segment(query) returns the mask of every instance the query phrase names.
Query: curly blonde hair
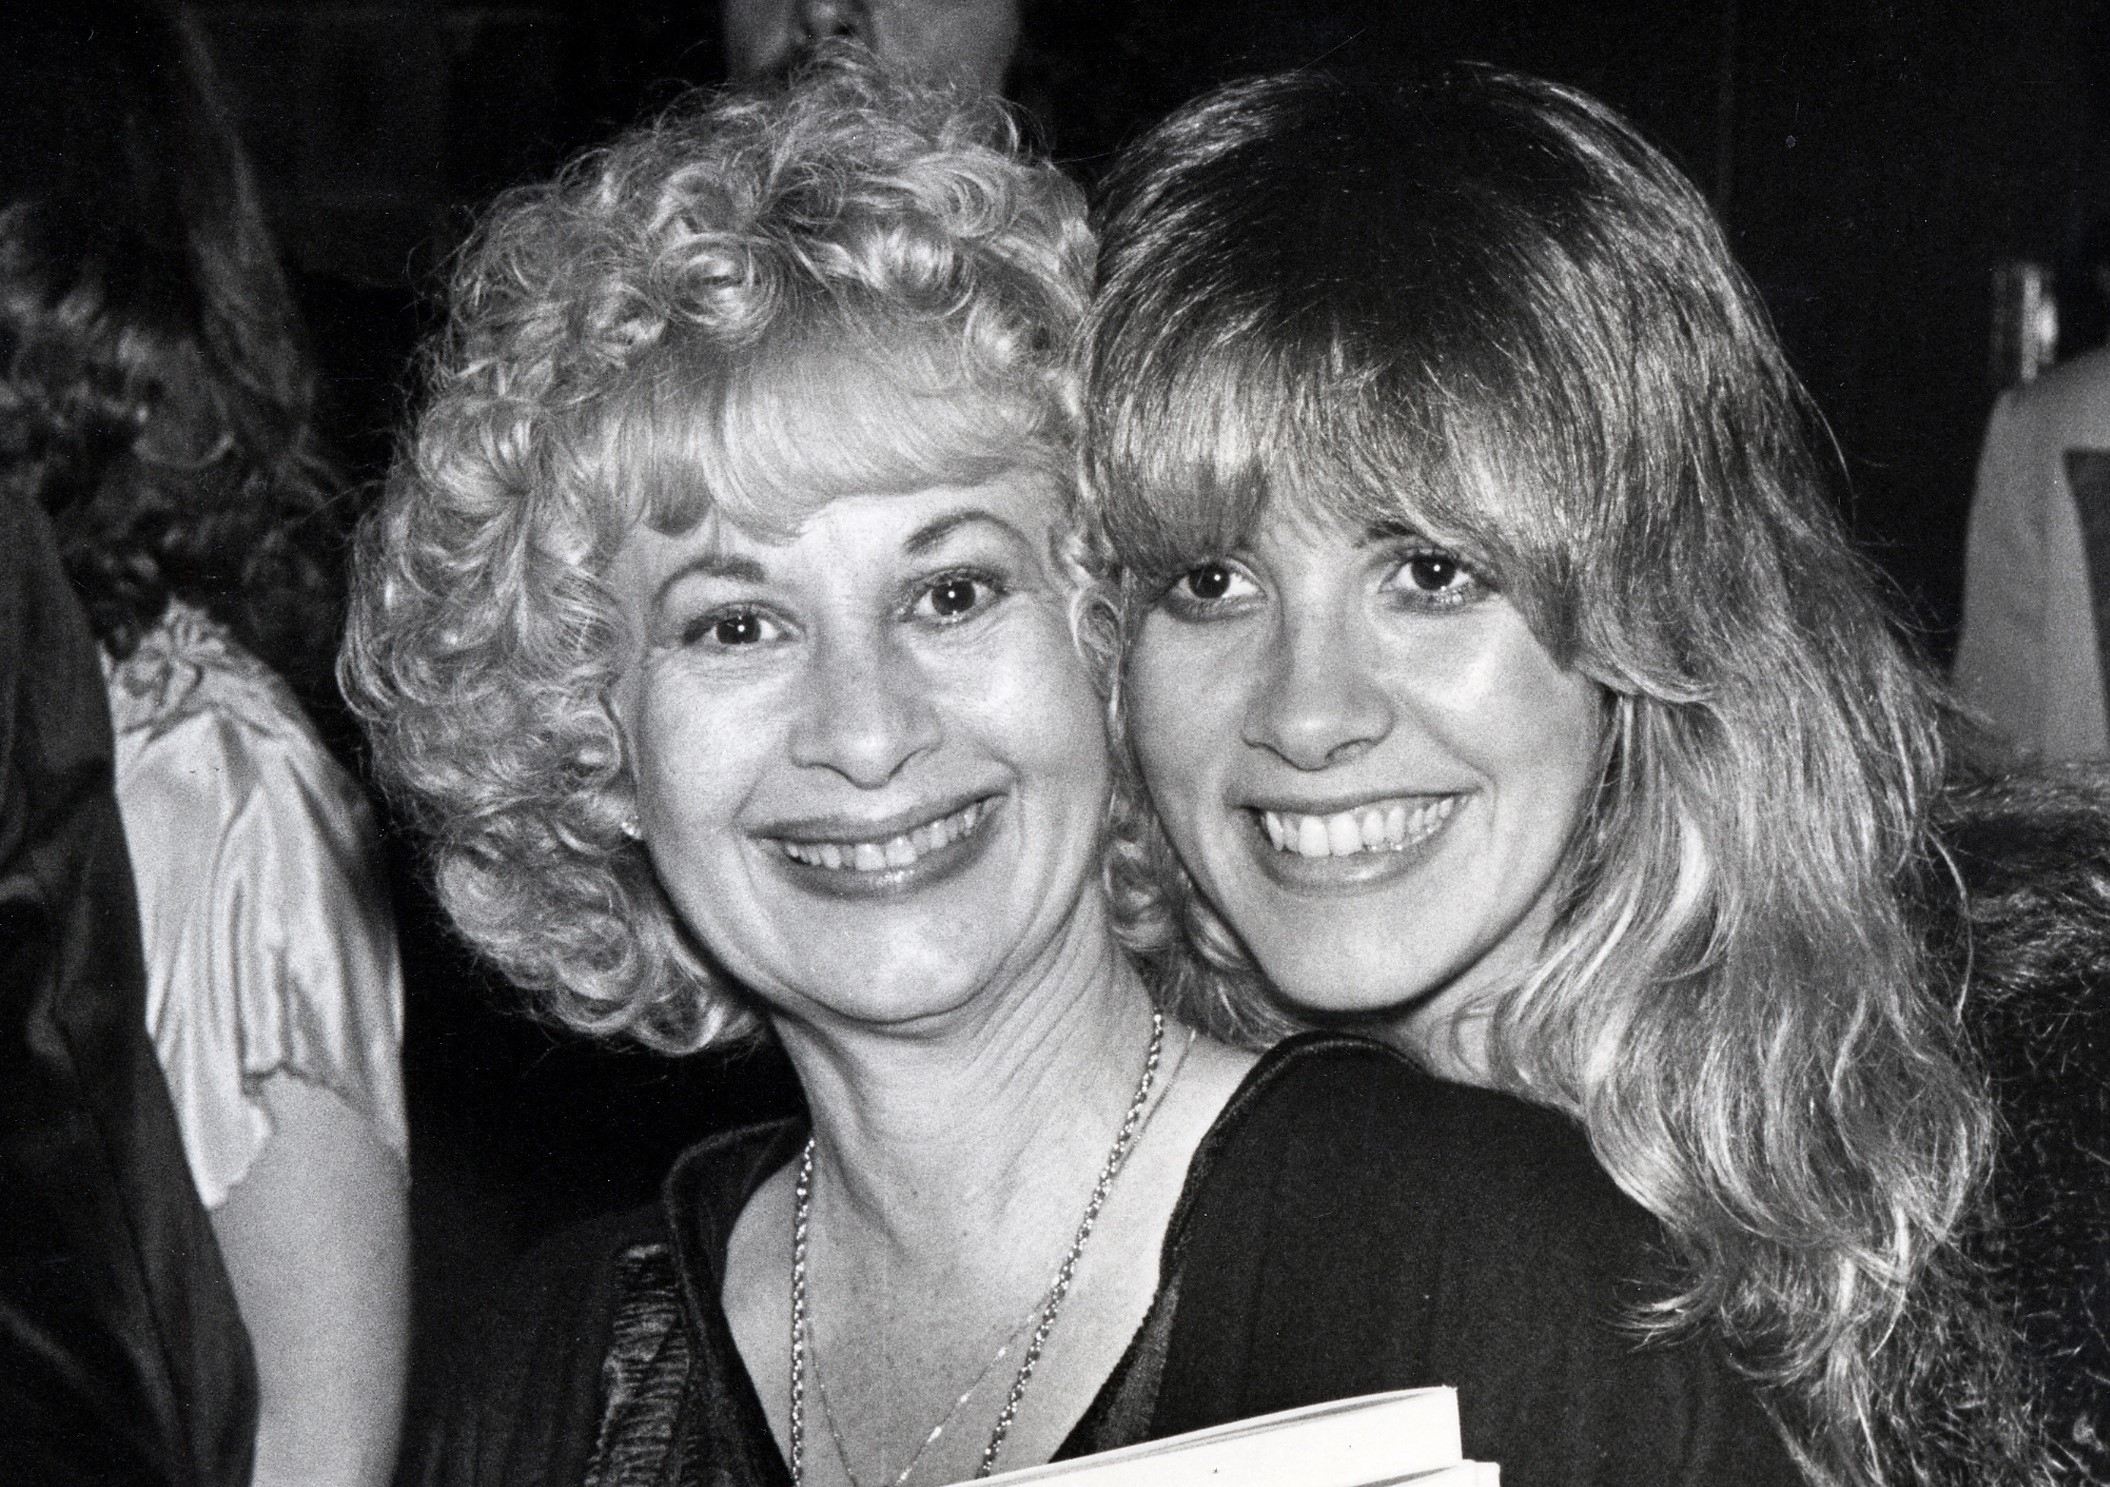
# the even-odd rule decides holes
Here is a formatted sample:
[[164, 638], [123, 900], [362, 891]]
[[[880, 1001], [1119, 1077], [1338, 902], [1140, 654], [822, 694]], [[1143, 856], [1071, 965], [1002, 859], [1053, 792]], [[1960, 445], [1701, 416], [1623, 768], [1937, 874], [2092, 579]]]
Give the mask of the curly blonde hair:
[[[1553, 656], [1597, 682], [1611, 701], [1603, 781], [1566, 858], [1557, 923], [1537, 967], [1502, 1003], [1492, 1033], [1494, 1082], [1577, 1117], [1612, 1177], [1663, 1221], [1686, 1262], [1684, 1290], [1649, 1314], [1661, 1326], [1712, 1324], [1771, 1393], [1813, 1478], [1830, 1484], [1949, 1480], [2029, 1480], [2040, 1468], [1993, 1320], [1972, 1302], [1957, 1243], [1991, 1163], [1994, 1116], [1909, 900], [1935, 849], [1928, 825], [1945, 770], [1936, 687], [1902, 641], [1829, 502], [1818, 421], [1705, 203], [1671, 164], [1595, 100], [1536, 79], [1462, 67], [1418, 84], [1363, 89], [1307, 74], [1232, 85], [1184, 109], [1124, 153], [1103, 201], [1100, 296], [1087, 331], [1087, 492], [1110, 538], [1113, 592], [1097, 641], [1109, 653], [1178, 573], [1236, 547], [1277, 496], [1321, 505], [1357, 528], [1408, 521], [1457, 549], [1509, 597]], [[1265, 1036], [1287, 1019], [1235, 935], [1194, 889], [1138, 799], [1132, 766], [1111, 865], [1117, 901], [1173, 1005], [1232, 1036]]]
[[1088, 293], [1092, 254], [1080, 192], [1053, 167], [1021, 156], [1011, 120], [997, 105], [891, 82], [838, 54], [785, 90], [698, 97], [569, 166], [555, 181], [502, 197], [461, 255], [451, 283], [451, 321], [425, 358], [425, 397], [380, 505], [361, 530], [342, 683], [370, 729], [379, 775], [429, 838], [441, 902], [462, 934], [555, 1018], [575, 1028], [681, 1053], [750, 1029], [755, 1019], [681, 927], [642, 850], [622, 830], [634, 789], [610, 702], [627, 639], [599, 572], [635, 522], [680, 531], [710, 512], [776, 530], [835, 495], [970, 481], [1024, 461], [1066, 470], [1075, 444], [1064, 357]]

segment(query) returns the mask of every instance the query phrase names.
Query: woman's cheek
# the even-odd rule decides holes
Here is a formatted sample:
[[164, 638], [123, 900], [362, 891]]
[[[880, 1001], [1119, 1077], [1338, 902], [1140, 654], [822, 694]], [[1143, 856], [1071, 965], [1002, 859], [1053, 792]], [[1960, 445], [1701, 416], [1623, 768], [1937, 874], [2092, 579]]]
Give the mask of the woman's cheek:
[[1215, 649], [1150, 632], [1170, 628], [1169, 622], [1155, 621], [1139, 643], [1130, 666], [1126, 702], [1130, 735], [1153, 797], [1165, 801], [1164, 810], [1189, 793], [1209, 769], [1211, 758], [1223, 751], [1240, 691], [1236, 667]]

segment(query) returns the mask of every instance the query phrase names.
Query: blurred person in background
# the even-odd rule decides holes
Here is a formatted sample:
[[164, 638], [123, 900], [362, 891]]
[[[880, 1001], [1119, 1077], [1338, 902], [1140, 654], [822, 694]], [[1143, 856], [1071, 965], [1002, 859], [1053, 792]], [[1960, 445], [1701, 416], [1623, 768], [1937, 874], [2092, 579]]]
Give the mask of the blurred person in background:
[[0, 1480], [50, 1487], [245, 1487], [250, 1477], [256, 1404], [251, 1349], [205, 1213], [188, 1178], [173, 1112], [148, 1033], [135, 901], [112, 786], [112, 742], [96, 646], [63, 573], [44, 512], [15, 492], [0, 488], [0, 1194]]
[[1977, 471], [1967, 535], [1963, 616], [1953, 673], [1956, 689], [2014, 761], [2110, 761], [2110, 708], [2106, 708], [2105, 660], [2110, 654], [2110, 459], [2110, 348], [2097, 347], [2001, 394], [1990, 416]]
[[134, 871], [147, 973], [146, 1015], [196, 1189], [210, 1216], [256, 1356], [259, 1395], [254, 1482], [373, 1487], [393, 1471], [406, 1333], [406, 1138], [400, 1077], [401, 991], [391, 916], [375, 867], [374, 828], [360, 792], [326, 752], [296, 699], [326, 700], [339, 613], [335, 483], [310, 426], [311, 377], [247, 165], [210, 89], [201, 50], [174, 10], [149, 3], [40, 7], [12, 25], [0, 73], [0, 364], [0, 477], [9, 498], [42, 506], [100, 646], [115, 741], [115, 789]]
[[884, 68], [905, 79], [966, 85], [994, 95], [1002, 93], [1019, 45], [1024, 0], [721, 0], [720, 14], [727, 73], [736, 83], [789, 74], [803, 64], [823, 42], [846, 40], [862, 45]]

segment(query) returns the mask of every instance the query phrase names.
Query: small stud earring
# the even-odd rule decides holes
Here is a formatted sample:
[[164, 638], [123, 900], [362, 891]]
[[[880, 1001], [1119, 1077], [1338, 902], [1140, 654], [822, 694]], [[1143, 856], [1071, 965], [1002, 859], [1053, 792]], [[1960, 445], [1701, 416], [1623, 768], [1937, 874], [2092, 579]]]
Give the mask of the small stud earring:
[[619, 828], [626, 837], [634, 841], [641, 840], [642, 836], [641, 824], [635, 811], [624, 814], [619, 823]]

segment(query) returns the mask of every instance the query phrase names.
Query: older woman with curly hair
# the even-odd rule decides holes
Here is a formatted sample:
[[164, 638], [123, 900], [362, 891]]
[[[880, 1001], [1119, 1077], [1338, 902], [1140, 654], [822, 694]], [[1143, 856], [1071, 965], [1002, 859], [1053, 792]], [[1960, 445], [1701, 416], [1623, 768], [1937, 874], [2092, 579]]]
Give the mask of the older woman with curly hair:
[[387, 775], [431, 836], [443, 903], [469, 938], [564, 1023], [676, 1053], [759, 1032], [780, 1041], [806, 1094], [806, 1116], [709, 1140], [679, 1160], [657, 1206], [564, 1235], [528, 1263], [433, 1454], [431, 1476], [450, 1483], [938, 1483], [1391, 1385], [1457, 1384], [1470, 1451], [1501, 1460], [1510, 1483], [1784, 1482], [1791, 1468], [1751, 1394], [1708, 1344], [1638, 1348], [1616, 1320], [1618, 1299], [1652, 1280], [1654, 1225], [1609, 1186], [1565, 1123], [1514, 1100], [1433, 1082], [1375, 1044], [1319, 1035], [1254, 1056], [1163, 1014], [1120, 945], [1098, 868], [1111, 765], [1093, 673], [1073, 642], [1079, 549], [1068, 350], [1085, 307], [1093, 250], [1078, 191], [1050, 166], [1023, 159], [995, 107], [887, 83], [842, 59], [783, 93], [696, 102], [500, 204], [462, 258], [422, 413], [363, 547], [345, 670]]
[[1759, 1380], [1817, 1482], [2037, 1481], [2046, 1468], [2004, 1338], [1964, 1250], [1991, 1159], [1996, 1117], [1955, 1012], [1965, 987], [1927, 930], [1926, 902], [1957, 902], [1936, 811], [1944, 773], [1936, 688], [1906, 648], [1834, 514], [1811, 444], [1820, 427], [1705, 203], [1673, 166], [1598, 102], [1532, 78], [1468, 67], [1384, 88], [1301, 74], [1231, 86], [1189, 106], [1129, 149], [1106, 188], [1101, 288], [1087, 347], [1090, 483], [1114, 553], [1107, 645], [1119, 654], [1118, 714], [1139, 773], [1115, 852], [1121, 903], [1182, 1015], [1232, 1034], [1315, 1020], [1375, 1030], [1443, 1078], [1510, 1092], [1573, 1116], [1617, 1185], [1666, 1224], [1681, 1282], [1635, 1320], [1718, 1335]]

